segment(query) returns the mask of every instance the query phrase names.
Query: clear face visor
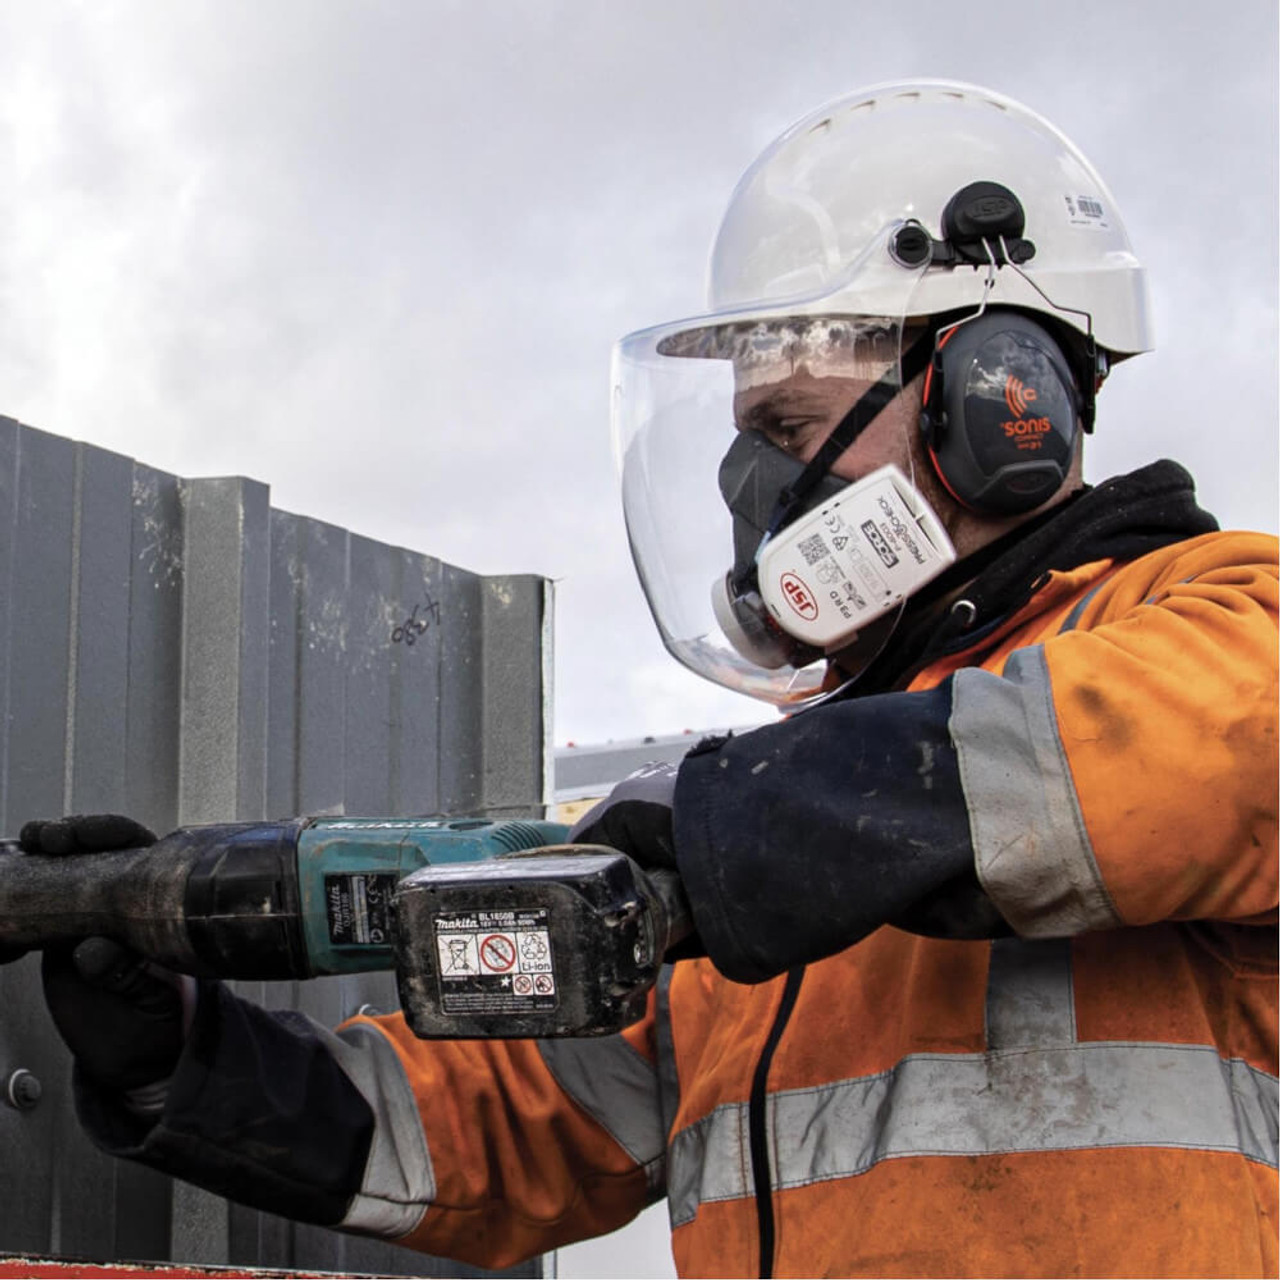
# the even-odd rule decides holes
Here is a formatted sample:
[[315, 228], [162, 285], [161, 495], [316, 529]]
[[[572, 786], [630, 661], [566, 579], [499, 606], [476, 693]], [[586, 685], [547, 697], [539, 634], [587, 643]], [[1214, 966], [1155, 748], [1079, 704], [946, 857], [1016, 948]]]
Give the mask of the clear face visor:
[[[882, 647], [910, 594], [953, 559], [945, 533], [915, 487], [912, 440], [916, 419], [897, 398], [903, 379], [904, 325], [900, 317], [823, 314], [821, 299], [800, 299], [785, 307], [681, 322], [631, 334], [614, 349], [613, 428], [629, 542], [642, 586], [665, 646], [684, 666], [726, 687], [785, 707], [805, 703], [831, 688], [827, 659], [836, 654], [846, 675], [863, 669]], [[853, 478], [832, 476], [829, 465], [863, 432], [872, 430]], [[905, 303], [913, 278], [885, 255], [872, 265], [898, 272]], [[906, 332], [907, 346], [928, 340], [917, 328]]]

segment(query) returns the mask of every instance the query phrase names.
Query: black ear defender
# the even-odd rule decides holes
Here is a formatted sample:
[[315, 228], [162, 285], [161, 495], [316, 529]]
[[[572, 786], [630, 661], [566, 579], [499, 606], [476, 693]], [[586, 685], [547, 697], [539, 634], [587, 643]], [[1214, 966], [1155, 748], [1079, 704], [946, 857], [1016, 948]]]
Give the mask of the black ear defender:
[[924, 386], [921, 426], [930, 455], [944, 486], [962, 505], [984, 514], [1011, 515], [1030, 511], [1048, 501], [1064, 483], [1072, 463], [1084, 404], [1069, 361], [1049, 331], [1020, 311], [991, 309], [939, 332]]

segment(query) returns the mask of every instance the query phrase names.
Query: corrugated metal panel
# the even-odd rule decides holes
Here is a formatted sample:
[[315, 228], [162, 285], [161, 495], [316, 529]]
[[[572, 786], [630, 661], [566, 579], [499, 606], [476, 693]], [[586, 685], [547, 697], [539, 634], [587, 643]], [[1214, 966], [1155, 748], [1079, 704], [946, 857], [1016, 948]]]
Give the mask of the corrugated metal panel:
[[[480, 577], [421, 554], [373, 542], [333, 526], [271, 509], [267, 486], [242, 478], [188, 480], [0, 418], [0, 827], [11, 836], [28, 817], [103, 810], [130, 812], [161, 832], [189, 823], [326, 813], [539, 815], [548, 790], [550, 585], [532, 576]], [[98, 1153], [78, 1130], [69, 1094], [69, 1061], [45, 1014], [34, 957], [0, 969], [0, 1082], [20, 1066], [40, 1078], [44, 1096], [30, 1112], [0, 1107], [0, 1251], [424, 1275], [486, 1274], [373, 1242], [291, 1224], [244, 1209]], [[242, 986], [243, 992], [273, 1007], [299, 1008], [332, 1025], [364, 1004], [395, 1007], [390, 974]], [[537, 1263], [507, 1274], [538, 1275]]]

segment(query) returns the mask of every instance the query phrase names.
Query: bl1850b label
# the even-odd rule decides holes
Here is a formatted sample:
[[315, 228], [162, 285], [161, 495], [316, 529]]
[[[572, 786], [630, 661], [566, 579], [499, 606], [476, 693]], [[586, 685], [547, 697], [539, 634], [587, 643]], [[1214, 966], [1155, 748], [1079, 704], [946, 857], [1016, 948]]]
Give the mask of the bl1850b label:
[[558, 1006], [547, 911], [546, 907], [520, 910], [443, 913], [435, 918], [435, 937], [442, 1010], [447, 1014], [507, 1013], [522, 1014], [552, 1010]]

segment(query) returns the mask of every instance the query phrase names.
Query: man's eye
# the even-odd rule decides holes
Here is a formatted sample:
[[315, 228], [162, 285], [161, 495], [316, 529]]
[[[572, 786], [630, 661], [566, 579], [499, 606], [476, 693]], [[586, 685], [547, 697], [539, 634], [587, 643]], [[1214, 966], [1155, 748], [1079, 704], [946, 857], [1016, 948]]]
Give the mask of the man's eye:
[[763, 432], [772, 443], [789, 451], [793, 451], [802, 446], [812, 432], [813, 419], [776, 419], [762, 426]]

